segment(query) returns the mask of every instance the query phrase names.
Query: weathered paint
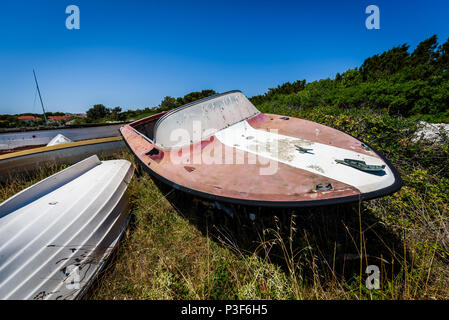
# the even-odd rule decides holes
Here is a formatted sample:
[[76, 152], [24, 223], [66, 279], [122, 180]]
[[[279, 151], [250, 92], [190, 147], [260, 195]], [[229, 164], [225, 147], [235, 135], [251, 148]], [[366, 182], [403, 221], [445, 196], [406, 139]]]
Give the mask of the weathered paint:
[[288, 120], [282, 120], [280, 115], [270, 114], [259, 114], [259, 115], [248, 120], [248, 122], [253, 128], [266, 131], [277, 130], [279, 134], [291, 137], [301, 138], [301, 139], [332, 146], [349, 150], [379, 158], [379, 156], [371, 150], [367, 150], [363, 148], [360, 141], [345, 133], [330, 127], [319, 124], [318, 123], [302, 119], [290, 117]]
[[339, 159], [353, 159], [360, 160], [373, 165], [385, 165], [383, 161], [373, 155], [368, 155], [344, 148], [340, 148], [333, 145], [325, 144], [303, 139], [277, 134], [278, 130], [274, 132], [255, 129], [249, 125], [247, 121], [242, 121], [217, 133], [216, 136], [220, 141], [228, 146], [235, 146], [237, 149], [263, 156], [268, 158], [312, 173], [330, 178], [352, 186], [363, 192], [369, 192], [386, 187], [394, 183], [394, 175], [388, 167], [379, 175], [359, 170], [354, 170], [354, 168], [341, 165], [335, 161]]
[[[247, 119], [243, 118], [235, 123], [228, 123], [211, 136], [201, 136], [201, 139], [181, 148], [165, 148], [151, 140], [135, 129], [137, 125], [132, 123], [121, 128], [121, 133], [130, 149], [138, 159], [155, 177], [176, 188], [209, 198], [233, 202], [256, 203], [282, 205], [284, 203], [290, 206], [297, 204], [314, 202], [321, 203], [325, 200], [336, 199], [357, 199], [362, 193], [371, 193], [371, 197], [383, 195], [379, 190], [396, 191], [401, 185], [394, 179], [398, 176], [387, 166], [384, 175], [375, 175], [337, 164], [334, 158], [349, 156], [366, 160], [372, 164], [384, 163], [384, 159], [371, 149], [362, 146], [360, 141], [340, 131], [310, 121], [277, 115], [259, 113]], [[259, 152], [256, 145], [275, 141], [281, 146], [279, 152], [275, 157], [269, 152]], [[277, 166], [275, 174], [262, 175], [260, 170]], [[331, 183], [332, 190], [317, 190], [317, 184]], [[157, 159], [147, 154], [154, 147], [161, 152]], [[213, 162], [216, 150], [222, 150], [220, 163]], [[224, 135], [227, 131], [236, 137], [236, 141], [226, 139]], [[145, 126], [145, 119], [138, 122], [139, 129]], [[315, 157], [312, 152], [304, 152], [307, 148], [316, 149]], [[302, 161], [312, 155], [316, 161]], [[225, 155], [229, 156], [234, 162], [226, 162]], [[165, 115], [159, 122], [166, 121], [169, 117]], [[151, 121], [155, 121], [159, 115], [151, 116]], [[271, 135], [270, 130], [276, 130], [277, 134]], [[299, 151], [291, 147], [298, 145]], [[250, 162], [255, 157], [257, 162]], [[187, 107], [181, 107], [187, 112]], [[163, 130], [168, 135], [170, 131]], [[171, 160], [177, 158], [177, 163]], [[196, 160], [201, 159], [201, 164]]]
[[[155, 147], [150, 142], [138, 134], [129, 126], [125, 126], [121, 130], [124, 138], [136, 156], [154, 172], [178, 185], [204, 193], [225, 197], [248, 200], [279, 201], [303, 201], [356, 195], [360, 193], [357, 189], [341, 182], [311, 173], [282, 163], [278, 163], [278, 172], [274, 175], [260, 175], [260, 169], [269, 166], [269, 159], [262, 159], [264, 163], [248, 164], [248, 153], [222, 144], [218, 139], [214, 139], [205, 146], [201, 142], [191, 146], [189, 152], [179, 152], [183, 149], [163, 150], [164, 156], [162, 160], [154, 161], [146, 153]], [[243, 158], [244, 164], [203, 164], [199, 165], [191, 164], [195, 156], [202, 153], [208, 154], [211, 150], [218, 150], [219, 148], [228, 149], [222, 153], [230, 152], [234, 159]], [[316, 184], [330, 181], [334, 189], [330, 192], [319, 192], [315, 191]], [[174, 165], [169, 156], [172, 152], [182, 155], [183, 162]]]

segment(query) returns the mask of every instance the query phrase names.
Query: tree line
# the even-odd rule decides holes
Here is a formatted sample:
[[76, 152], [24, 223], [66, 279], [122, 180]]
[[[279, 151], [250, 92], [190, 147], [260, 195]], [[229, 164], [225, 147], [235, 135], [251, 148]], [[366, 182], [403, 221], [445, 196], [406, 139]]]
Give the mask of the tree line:
[[[449, 122], [449, 40], [439, 45], [437, 36], [434, 35], [423, 41], [411, 52], [409, 45], [403, 44], [384, 52], [365, 59], [361, 66], [337, 74], [333, 79], [329, 78], [308, 83], [304, 80], [283, 83], [274, 88], [269, 88], [265, 94], [253, 96], [249, 99], [256, 105], [269, 110], [270, 105], [286, 107], [292, 109], [304, 109], [329, 105], [345, 108], [358, 108], [365, 107], [384, 110], [390, 114], [397, 114], [408, 117], [413, 116], [422, 118], [429, 121], [436, 121]], [[215, 90], [208, 89], [189, 93], [181, 97], [165, 96], [157, 107], [123, 111], [121, 107], [108, 108], [102, 104], [96, 104], [87, 111], [85, 119], [76, 119], [77, 123], [87, 122], [124, 121], [143, 117], [169, 110], [200, 99], [216, 94]], [[6, 122], [10, 126], [21, 125], [11, 116], [4, 115], [5, 119], [0, 119], [2, 127]]]
[[399, 114], [407, 117], [411, 116], [420, 117], [430, 121], [438, 121], [449, 122], [449, 39], [444, 43], [438, 44], [437, 35], [433, 36], [423, 41], [411, 53], [407, 44], [400, 45], [380, 54], [367, 58], [361, 66], [336, 75], [334, 79], [324, 79], [308, 83], [304, 81], [288, 82], [275, 88], [269, 89], [267, 93], [252, 97], [251, 101], [257, 105], [264, 105], [275, 104], [295, 109], [326, 105], [331, 105], [343, 108], [365, 107], [384, 110], [390, 114]]
[[86, 112], [86, 122], [97, 122], [101, 120], [120, 121], [124, 121], [128, 119], [145, 116], [162, 112], [167, 111], [191, 102], [208, 97], [217, 93], [216, 91], [208, 89], [200, 91], [192, 92], [187, 94], [182, 97], [175, 98], [170, 96], [165, 96], [160, 103], [160, 104], [152, 108], [148, 107], [143, 109], [130, 110], [122, 112], [122, 107], [108, 108], [101, 104], [95, 105]]

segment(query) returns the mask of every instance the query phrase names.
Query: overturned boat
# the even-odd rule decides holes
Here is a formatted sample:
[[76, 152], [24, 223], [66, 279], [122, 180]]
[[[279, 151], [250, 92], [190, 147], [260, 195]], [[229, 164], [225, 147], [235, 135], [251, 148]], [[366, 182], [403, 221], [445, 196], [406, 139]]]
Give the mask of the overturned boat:
[[121, 137], [112, 137], [108, 138], [94, 139], [89, 140], [59, 144], [4, 154], [0, 154], [0, 181], [6, 181], [11, 180], [19, 174], [23, 174], [28, 173], [40, 168], [54, 165], [67, 164], [73, 164], [95, 154], [106, 156], [111, 156], [122, 151], [125, 146]]
[[133, 174], [133, 167], [129, 161], [121, 160], [99, 161], [98, 157], [94, 155], [33, 185], [0, 204], [0, 299], [73, 299], [81, 297], [105, 263], [123, 234], [128, 222], [127, 197], [125, 192]]
[[126, 125], [120, 129], [125, 142], [143, 168], [156, 179], [171, 187], [205, 199], [236, 204], [265, 207], [301, 207], [353, 202], [384, 196], [399, 190], [402, 184], [399, 174], [387, 159], [366, 144], [343, 132], [311, 121], [279, 115], [262, 113], [239, 91], [232, 91], [199, 100], [167, 112], [154, 115]]

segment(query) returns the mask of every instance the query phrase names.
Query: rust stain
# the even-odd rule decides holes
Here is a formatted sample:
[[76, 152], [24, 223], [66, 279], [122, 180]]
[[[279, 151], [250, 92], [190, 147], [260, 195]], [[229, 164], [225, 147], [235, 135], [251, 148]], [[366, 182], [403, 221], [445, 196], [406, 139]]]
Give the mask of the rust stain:
[[289, 121], [281, 120], [278, 115], [269, 114], [259, 115], [247, 120], [248, 122], [253, 128], [263, 130], [277, 130], [279, 134], [303, 140], [307, 140], [340, 148], [353, 151], [367, 155], [379, 158], [373, 151], [364, 149], [361, 142], [347, 134], [332, 128], [317, 123], [302, 119], [289, 117]]

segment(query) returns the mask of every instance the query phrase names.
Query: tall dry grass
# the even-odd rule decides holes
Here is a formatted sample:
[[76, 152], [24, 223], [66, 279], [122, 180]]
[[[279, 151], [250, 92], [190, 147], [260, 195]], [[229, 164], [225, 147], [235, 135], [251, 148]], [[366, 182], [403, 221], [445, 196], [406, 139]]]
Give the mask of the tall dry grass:
[[[137, 171], [129, 187], [132, 222], [113, 259], [87, 295], [87, 299], [445, 299], [449, 298], [447, 286], [449, 275], [447, 246], [448, 236], [447, 203], [440, 203], [441, 197], [432, 198], [431, 194], [420, 192], [407, 179], [405, 188], [395, 195], [354, 205], [279, 212], [271, 215], [257, 212], [255, 221], [248, 219], [248, 209], [238, 207], [230, 208], [236, 215], [232, 218], [211, 208], [200, 201], [184, 199], [173, 191], [160, 188], [145, 173]], [[3, 201], [17, 192], [63, 168], [55, 166], [42, 169], [30, 176], [18, 177], [9, 184], [0, 185], [0, 200]], [[381, 273], [380, 290], [367, 290], [365, 268], [371, 264], [379, 266]], [[117, 157], [133, 160], [130, 154], [126, 152]], [[415, 172], [411, 180], [424, 178]]]

